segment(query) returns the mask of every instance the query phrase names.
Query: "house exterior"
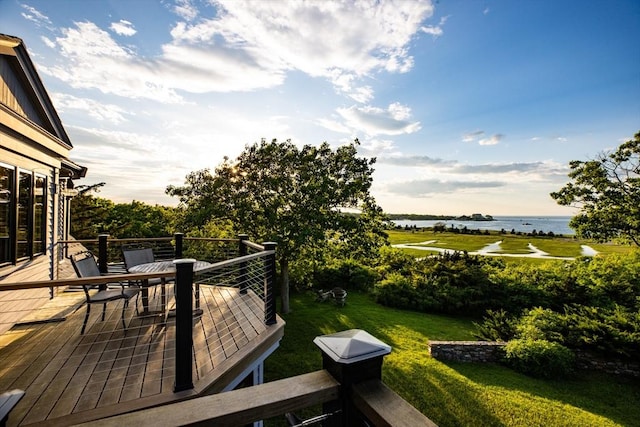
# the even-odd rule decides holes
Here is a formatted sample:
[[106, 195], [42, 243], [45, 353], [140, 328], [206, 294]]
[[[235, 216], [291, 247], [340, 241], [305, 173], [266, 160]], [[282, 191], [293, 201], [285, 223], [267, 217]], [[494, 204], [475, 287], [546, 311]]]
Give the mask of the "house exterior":
[[56, 270], [53, 265], [60, 257], [57, 242], [68, 238], [69, 228], [69, 201], [73, 194], [73, 180], [84, 177], [87, 169], [69, 160], [69, 154], [73, 147], [22, 40], [16, 37], [0, 34], [0, 281], [13, 281], [10, 277], [18, 272], [29, 280], [40, 280], [55, 279]]

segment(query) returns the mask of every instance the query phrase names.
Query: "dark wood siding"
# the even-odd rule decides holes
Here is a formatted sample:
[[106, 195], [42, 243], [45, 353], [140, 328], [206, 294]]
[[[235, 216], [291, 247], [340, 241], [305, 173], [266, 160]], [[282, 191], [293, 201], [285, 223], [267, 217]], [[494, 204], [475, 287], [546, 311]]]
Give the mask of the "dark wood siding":
[[15, 112], [44, 128], [50, 131], [50, 124], [45, 120], [37, 107], [33, 104], [33, 99], [25, 89], [24, 82], [17, 77], [17, 74], [14, 70], [13, 58], [0, 55], [0, 102], [8, 107]]

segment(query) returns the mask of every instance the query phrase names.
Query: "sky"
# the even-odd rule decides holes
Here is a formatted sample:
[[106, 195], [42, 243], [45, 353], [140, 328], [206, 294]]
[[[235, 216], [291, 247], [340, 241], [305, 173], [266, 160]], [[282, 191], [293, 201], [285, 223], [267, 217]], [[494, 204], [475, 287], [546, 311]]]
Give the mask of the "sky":
[[176, 205], [179, 201], [164, 194], [167, 185], [182, 185], [190, 172], [218, 166], [225, 156], [236, 158], [247, 146], [265, 139], [291, 140], [298, 145], [328, 143], [335, 147], [359, 139], [358, 155], [376, 158], [371, 193], [386, 213], [525, 215], [575, 215], [576, 209], [557, 205], [548, 194], [568, 183], [569, 160], [587, 160], [615, 148], [640, 130], [640, 0], [507, 0], [371, 1], [119, 0], [0, 0], [0, 33], [22, 38], [73, 143], [71, 159], [89, 169], [81, 184], [107, 183], [97, 195], [123, 204], [135, 200], [153, 204]]

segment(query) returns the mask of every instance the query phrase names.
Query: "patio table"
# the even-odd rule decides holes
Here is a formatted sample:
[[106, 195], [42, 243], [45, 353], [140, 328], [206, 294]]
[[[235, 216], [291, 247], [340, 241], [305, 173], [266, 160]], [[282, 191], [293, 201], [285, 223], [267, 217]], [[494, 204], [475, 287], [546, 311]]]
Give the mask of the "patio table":
[[[135, 274], [146, 273], [157, 273], [161, 272], [174, 273], [177, 271], [173, 260], [166, 260], [164, 261], [157, 261], [150, 263], [146, 263], [140, 264], [130, 267], [128, 271]], [[161, 277], [161, 313], [164, 314], [166, 307], [166, 277]], [[193, 272], [209, 267], [211, 263], [204, 261], [196, 261], [193, 265]], [[200, 309], [199, 292], [199, 286], [196, 284], [196, 308], [194, 311], [194, 315], [198, 315], [202, 314], [202, 310]], [[144, 312], [148, 314], [148, 290], [146, 286], [143, 290], [143, 302]], [[147, 301], [145, 304], [145, 298]]]

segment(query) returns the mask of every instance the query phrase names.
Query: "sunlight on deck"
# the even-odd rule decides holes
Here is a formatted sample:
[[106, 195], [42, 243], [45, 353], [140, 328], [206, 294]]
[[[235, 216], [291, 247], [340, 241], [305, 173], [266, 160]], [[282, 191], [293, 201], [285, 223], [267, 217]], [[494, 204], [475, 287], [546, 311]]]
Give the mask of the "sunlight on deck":
[[[66, 320], [53, 323], [19, 324], [0, 336], [0, 390], [19, 388], [26, 391], [26, 395], [11, 414], [8, 425], [23, 425], [156, 395], [173, 392], [175, 351], [175, 319], [161, 314], [146, 315], [136, 313], [136, 305], [142, 312], [142, 304], [133, 299], [125, 312], [126, 331], [121, 328], [122, 301], [108, 303], [105, 321], [100, 320], [102, 306], [93, 306], [85, 335], [80, 334], [85, 313], [84, 294], [76, 291], [63, 293], [50, 302], [57, 305], [53, 311], [63, 313]], [[194, 350], [193, 379], [195, 383], [210, 373], [221, 363], [246, 346], [267, 328], [264, 324], [264, 303], [250, 292], [241, 296], [237, 288], [202, 285], [200, 289], [200, 298], [203, 314], [194, 318]], [[160, 310], [160, 291], [150, 290], [150, 311]], [[173, 305], [173, 288], [169, 286], [168, 309]]]

